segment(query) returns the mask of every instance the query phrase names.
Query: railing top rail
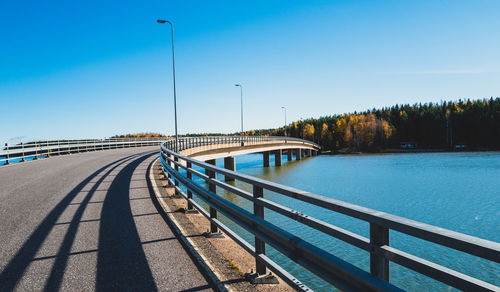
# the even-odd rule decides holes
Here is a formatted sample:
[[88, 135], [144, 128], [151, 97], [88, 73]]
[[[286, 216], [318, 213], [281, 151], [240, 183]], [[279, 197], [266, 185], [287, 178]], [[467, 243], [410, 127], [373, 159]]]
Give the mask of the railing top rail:
[[21, 161], [32, 158], [36, 159], [45, 155], [54, 154], [53, 150], [56, 154], [62, 151], [71, 152], [94, 148], [97, 147], [107, 148], [107, 149], [125, 146], [126, 147], [134, 145], [136, 146], [140, 146], [144, 144], [152, 145], [156, 145], [168, 140], [156, 138], [147, 139], [125, 138], [121, 138], [117, 139], [90, 139], [68, 140], [55, 140], [23, 142], [13, 145], [6, 143], [4, 145], [0, 145], [0, 165], [9, 164], [11, 160], [21, 159]]

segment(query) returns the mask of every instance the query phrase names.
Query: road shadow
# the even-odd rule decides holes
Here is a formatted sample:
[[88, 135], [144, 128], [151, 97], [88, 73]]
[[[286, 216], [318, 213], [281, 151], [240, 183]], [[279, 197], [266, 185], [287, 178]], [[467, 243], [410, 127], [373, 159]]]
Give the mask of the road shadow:
[[96, 282], [96, 291], [157, 291], [158, 289], [156, 285], [141, 242], [134, 219], [131, 207], [130, 196], [130, 185], [134, 171], [141, 163], [156, 153], [152, 153], [140, 157], [127, 164], [116, 176], [111, 183], [103, 203], [101, 214], [101, 223], [99, 229], [99, 235]]
[[105, 178], [108, 178], [110, 173], [123, 164], [133, 159], [135, 157], [130, 157], [130, 158], [123, 160], [107, 170], [95, 183], [80, 203], [78, 203], [78, 207], [76, 211], [68, 225], [68, 228], [55, 258], [55, 261], [45, 285], [44, 291], [58, 291], [60, 288], [69, 257], [79, 226], [82, 222], [82, 218], [85, 210], [90, 202], [92, 197]]

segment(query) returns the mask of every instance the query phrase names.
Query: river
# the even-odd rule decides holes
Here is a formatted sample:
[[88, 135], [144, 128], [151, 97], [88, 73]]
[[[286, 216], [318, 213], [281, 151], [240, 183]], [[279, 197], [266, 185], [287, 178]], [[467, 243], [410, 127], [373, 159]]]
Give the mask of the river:
[[[262, 168], [262, 154], [250, 154], [236, 157], [238, 171], [243, 173], [351, 203], [490, 240], [500, 242], [500, 152], [462, 152], [453, 153], [376, 154], [372, 155], [324, 155], [286, 163], [286, 155], [282, 167]], [[391, 246], [412, 254], [500, 286], [500, 265], [396, 232], [390, 231]], [[281, 227], [369, 272], [369, 254], [266, 209], [266, 218]], [[368, 223], [313, 206], [273, 193], [266, 192], [264, 196], [291, 208], [364, 236], [369, 237]], [[408, 291], [434, 291], [453, 290], [447, 286], [391, 262], [390, 282]], [[315, 291], [331, 291], [332, 287], [268, 246], [268, 255], [274, 260]], [[251, 211], [251, 203], [218, 188], [218, 193]], [[226, 224], [233, 228], [252, 244], [254, 238], [241, 228], [223, 218]], [[236, 182], [238, 187], [252, 191], [247, 184]], [[218, 160], [217, 165], [222, 166], [224, 162]]]

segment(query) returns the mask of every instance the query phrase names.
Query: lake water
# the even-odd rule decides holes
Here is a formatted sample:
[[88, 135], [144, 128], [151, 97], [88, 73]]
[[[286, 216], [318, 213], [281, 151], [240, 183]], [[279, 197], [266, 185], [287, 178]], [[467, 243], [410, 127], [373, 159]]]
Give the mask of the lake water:
[[[318, 156], [299, 161], [286, 162], [284, 155], [282, 167], [262, 168], [262, 154], [243, 155], [236, 158], [238, 171], [264, 179], [340, 200], [490, 240], [500, 243], [500, 153], [496, 152], [456, 153], [395, 154]], [[500, 286], [500, 265], [396, 232], [390, 231], [391, 246], [420, 257]], [[266, 218], [281, 227], [355, 265], [369, 272], [369, 253], [358, 249], [266, 209]], [[367, 223], [316, 207], [273, 193], [265, 193], [265, 197], [332, 224], [367, 237], [370, 231]], [[409, 291], [453, 290], [447, 286], [391, 262], [391, 282]], [[274, 260], [311, 288], [318, 291], [331, 291], [332, 287], [268, 246], [268, 255]], [[252, 210], [251, 204], [246, 200], [218, 189], [218, 193], [248, 210]], [[253, 244], [253, 236], [223, 217], [224, 222]], [[236, 186], [252, 191], [248, 185], [236, 182]], [[218, 159], [217, 164], [222, 167], [223, 161]]]

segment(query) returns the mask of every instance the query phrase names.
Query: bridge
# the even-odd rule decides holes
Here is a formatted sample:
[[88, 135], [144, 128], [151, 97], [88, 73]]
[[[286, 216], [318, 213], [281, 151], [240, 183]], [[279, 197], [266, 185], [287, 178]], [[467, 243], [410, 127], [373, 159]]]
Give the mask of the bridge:
[[[222, 280], [189, 245], [194, 235], [184, 235], [169, 211], [165, 211], [164, 202], [174, 197], [187, 201], [186, 213], [197, 212], [209, 220], [210, 227], [205, 236], [217, 240], [221, 234], [230, 238], [254, 258], [255, 273], [247, 275], [251, 283], [261, 283], [270, 280], [269, 271], [295, 290], [311, 290], [294, 276], [266, 254], [267, 245], [343, 291], [401, 291], [390, 282], [390, 262], [400, 265], [458, 289], [480, 291], [500, 291], [497, 286], [394, 248], [389, 235], [392, 230], [500, 264], [500, 244], [307, 192], [239, 173], [235, 167], [236, 156], [249, 153], [262, 153], [263, 167], [270, 167], [270, 156], [274, 155], [275, 167], [281, 165], [284, 154], [288, 160], [316, 156], [320, 147], [309, 141], [284, 137], [257, 137], [225, 136], [183, 138], [178, 141], [107, 141], [55, 143], [19, 145], [0, 152], [0, 158], [10, 162], [38, 158], [36, 162], [22, 162], [0, 167], [0, 246], [0, 290], [7, 291], [78, 289], [88, 290], [187, 290], [196, 291], [206, 289], [224, 290], [239, 283], [242, 279]], [[369, 253], [370, 270], [366, 271], [343, 260], [300, 237], [266, 220], [266, 208]], [[362, 236], [277, 203], [269, 197], [270, 192], [367, 222], [369, 226], [369, 238]], [[219, 214], [224, 216], [254, 236], [254, 242], [250, 243], [221, 221]], [[229, 201], [219, 193], [222, 189], [252, 203], [253, 212]], [[252, 191], [235, 187], [234, 180], [250, 185]], [[167, 183], [164, 188], [161, 178], [153, 178], [158, 167]], [[217, 158], [224, 158], [223, 168], [214, 164]], [[165, 199], [157, 190], [172, 190]]]

